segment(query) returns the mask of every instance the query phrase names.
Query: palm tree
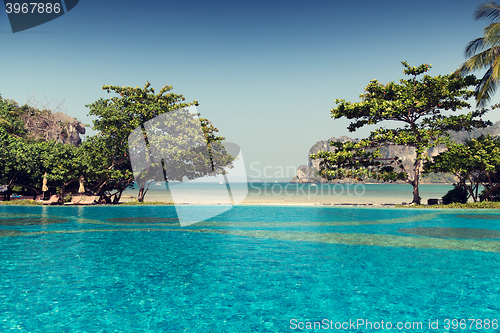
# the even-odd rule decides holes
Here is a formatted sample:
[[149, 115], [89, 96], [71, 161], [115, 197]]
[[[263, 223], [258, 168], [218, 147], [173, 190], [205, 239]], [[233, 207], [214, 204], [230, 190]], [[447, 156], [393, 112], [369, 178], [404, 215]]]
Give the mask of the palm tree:
[[458, 70], [463, 74], [482, 69], [488, 69], [481, 79], [476, 89], [477, 97], [476, 95], [477, 106], [483, 107], [489, 101], [496, 90], [500, 82], [500, 5], [494, 2], [488, 2], [479, 6], [474, 13], [475, 20], [486, 19], [492, 22], [483, 29], [483, 36], [473, 40], [466, 46], [465, 55], [469, 59], [461, 65]]

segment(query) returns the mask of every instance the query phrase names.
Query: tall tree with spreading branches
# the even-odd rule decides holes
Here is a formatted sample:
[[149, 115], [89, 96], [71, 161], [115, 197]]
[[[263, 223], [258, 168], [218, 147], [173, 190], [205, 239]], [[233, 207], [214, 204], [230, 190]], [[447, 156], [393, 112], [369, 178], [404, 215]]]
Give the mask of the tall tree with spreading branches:
[[[171, 93], [172, 86], [164, 86], [157, 93], [148, 81], [142, 88], [125, 87], [105, 85], [101, 88], [109, 93], [117, 94], [109, 99], [101, 99], [87, 106], [90, 110], [89, 115], [98, 117], [93, 122], [93, 128], [99, 132], [91, 145], [101, 145], [105, 156], [93, 157], [89, 160], [104, 160], [106, 172], [94, 172], [95, 176], [100, 179], [94, 183], [94, 188], [100, 191], [104, 190], [112, 182], [112, 188], [118, 188], [122, 191], [134, 181], [132, 171], [128, 141], [130, 134], [136, 129], [142, 127], [144, 123], [166, 113], [193, 105], [198, 105], [198, 101], [186, 102], [183, 95]], [[218, 129], [211, 124], [207, 119], [199, 119], [203, 130], [203, 134], [208, 144], [220, 143], [224, 138], [217, 135]], [[147, 191], [146, 182], [150, 179], [154, 179], [156, 175], [149, 170], [148, 174], [151, 178], [140, 178], [138, 201], [142, 201]], [[203, 158], [197, 158], [199, 154], [184, 165], [195, 165]], [[221, 164], [228, 163], [232, 160], [226, 153], [223, 158], [219, 158]], [[160, 171], [165, 168], [156, 165], [156, 170]], [[186, 124], [178, 124], [179, 130]], [[154, 144], [152, 136], [148, 143]], [[181, 165], [183, 161], [177, 161], [177, 165]], [[178, 150], [174, 155], [179, 155]], [[157, 176], [162, 176], [161, 171]], [[196, 154], [192, 152], [190, 157]]]
[[[332, 142], [331, 145], [336, 147], [334, 151], [324, 151], [311, 155], [311, 159], [320, 159], [320, 174], [328, 179], [348, 177], [367, 178], [376, 178], [386, 181], [403, 180], [413, 186], [413, 198], [412, 203], [419, 204], [421, 200], [419, 194], [419, 181], [424, 162], [429, 158], [427, 153], [430, 148], [446, 143], [449, 139], [449, 131], [471, 130], [475, 128], [484, 128], [492, 123], [480, 119], [488, 111], [484, 109], [472, 111], [465, 114], [453, 114], [453, 112], [470, 107], [468, 100], [474, 96], [474, 91], [468, 88], [477, 86], [478, 82], [474, 75], [462, 76], [457, 72], [451, 74], [434, 76], [425, 75], [418, 80], [417, 77], [427, 72], [432, 66], [425, 64], [415, 67], [411, 66], [406, 62], [402, 62], [404, 68], [403, 72], [411, 78], [388, 83], [384, 85], [375, 79], [371, 81], [360, 96], [361, 101], [356, 103], [347, 102], [343, 99], [336, 99], [337, 106], [331, 110], [332, 118], [339, 119], [344, 117], [353, 120], [348, 127], [349, 131], [353, 132], [367, 125], [373, 125], [389, 121], [403, 126], [392, 128], [381, 127], [371, 132], [369, 137], [356, 142]], [[413, 147], [415, 152], [412, 168], [406, 168], [400, 158], [381, 158], [380, 146], [399, 145]]]

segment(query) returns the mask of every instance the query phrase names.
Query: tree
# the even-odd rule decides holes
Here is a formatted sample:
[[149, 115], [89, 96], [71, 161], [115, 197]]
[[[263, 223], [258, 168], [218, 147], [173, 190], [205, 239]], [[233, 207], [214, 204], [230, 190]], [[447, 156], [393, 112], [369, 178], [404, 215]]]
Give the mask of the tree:
[[[21, 138], [14, 137], [7, 132], [5, 128], [0, 127], [0, 178], [0, 184], [7, 185], [7, 192], [6, 199], [9, 200], [14, 184], [20, 175], [21, 175], [25, 165], [22, 161], [24, 161], [24, 146]], [[20, 160], [22, 164], [19, 164]]]
[[491, 98], [498, 86], [500, 78], [500, 6], [494, 2], [490, 2], [480, 5], [475, 11], [474, 16], [475, 20], [486, 19], [491, 23], [483, 29], [483, 36], [473, 40], [466, 46], [465, 55], [469, 59], [460, 66], [459, 71], [464, 75], [470, 72], [482, 69], [486, 69], [486, 71], [476, 88], [477, 98], [477, 105], [483, 107]]
[[125, 160], [117, 159], [118, 156], [114, 153], [114, 147], [109, 144], [110, 138], [99, 134], [87, 138], [80, 147], [80, 157], [85, 168], [83, 174], [87, 185], [86, 190], [92, 193], [98, 194], [103, 202], [110, 203], [118, 203], [123, 192], [133, 183], [134, 179], [132, 172], [130, 170], [130, 160]]
[[9, 126], [11, 125], [9, 121], [8, 123], [8, 121], [3, 118], [5, 117], [0, 116], [0, 125], [3, 126]]
[[[447, 150], [434, 157], [433, 160], [425, 163], [425, 172], [449, 172], [454, 174], [459, 180], [457, 187], [465, 189], [474, 202], [486, 200], [487, 201], [491, 200], [492, 196], [500, 189], [500, 140], [487, 135], [475, 139], [469, 140], [464, 144], [450, 143]], [[483, 185], [485, 190], [479, 197], [478, 192], [479, 185]]]
[[[161, 152], [162, 160], [150, 164], [144, 174], [149, 178], [142, 178], [140, 184], [139, 202], [143, 200], [147, 190], [145, 183], [150, 179], [175, 180], [191, 179], [210, 174], [224, 173], [224, 168], [233, 160], [221, 143], [224, 138], [217, 135], [218, 129], [209, 121], [182, 109], [198, 102], [185, 103], [182, 95], [168, 93], [173, 87], [165, 86], [157, 94], [148, 82], [143, 88], [104, 86], [103, 89], [117, 93], [121, 96], [99, 100], [89, 105], [90, 114], [99, 117], [94, 122], [94, 128], [100, 132], [96, 135], [88, 138], [81, 146], [77, 147], [71, 145], [29, 138], [22, 117], [27, 112], [38, 111], [27, 106], [20, 107], [13, 101], [0, 99], [0, 184], [6, 184], [9, 195], [15, 185], [33, 194], [40, 194], [43, 176], [46, 172], [50, 191], [61, 193], [60, 200], [64, 200], [64, 194], [75, 189], [74, 185], [80, 177], [84, 176], [87, 191], [99, 196], [102, 203], [118, 203], [124, 190], [132, 184], [136, 178], [133, 173], [128, 143], [129, 135], [138, 129], [141, 139], [146, 132], [144, 124], [152, 125], [149, 121], [165, 114], [177, 114], [178, 118], [170, 117], [172, 132], [162, 132], [162, 126], [149, 126], [148, 130], [154, 134], [149, 137], [148, 148], [154, 147]], [[171, 137], [172, 150], [165, 140], [158, 140], [163, 136]], [[197, 131], [186, 131], [188, 123], [194, 124]], [[192, 140], [197, 134], [199, 141]]]
[[[186, 103], [183, 95], [171, 93], [172, 86], [164, 86], [157, 94], [148, 81], [143, 88], [137, 88], [105, 85], [103, 89], [109, 93], [113, 92], [120, 95], [106, 99], [100, 99], [94, 103], [87, 105], [90, 109], [89, 114], [99, 117], [93, 123], [93, 128], [99, 132], [96, 142], [104, 149], [105, 154], [100, 157], [103, 168], [110, 171], [106, 173], [100, 173], [100, 185], [109, 184], [111, 170], [116, 171], [114, 175], [119, 179], [119, 186], [130, 185], [134, 179], [132, 174], [128, 141], [130, 134], [137, 129], [142, 129], [145, 137], [144, 123], [161, 115], [178, 109], [199, 104], [196, 100]], [[209, 145], [221, 142], [224, 138], [214, 134], [219, 131], [207, 119], [200, 119], [203, 127], [203, 133]], [[163, 175], [164, 165], [159, 166], [157, 163], [148, 167], [148, 175], [152, 178]], [[149, 178], [141, 177], [138, 201], [142, 201], [147, 191], [146, 184]], [[201, 160], [190, 158], [190, 166], [194, 165]], [[187, 158], [179, 155], [179, 151], [172, 154], [180, 157], [178, 159]], [[200, 153], [191, 150], [190, 157]], [[213, 156], [213, 151], [209, 149], [209, 156]], [[189, 165], [186, 163], [178, 163], [178, 165]], [[156, 173], [150, 171], [156, 169]]]
[[79, 178], [87, 170], [85, 162], [81, 155], [81, 148], [68, 144], [64, 144], [51, 140], [53, 141], [43, 142], [39, 143], [40, 147], [40, 158], [41, 164], [39, 168], [40, 170], [40, 174], [47, 172], [47, 179], [49, 182], [49, 186], [54, 186], [60, 195], [59, 200], [62, 204], [66, 193], [66, 188], [71, 184], [79, 180]]
[[[414, 68], [406, 62], [401, 62], [405, 68], [403, 73], [412, 77], [383, 85], [376, 80], [371, 81], [360, 96], [361, 102], [353, 103], [340, 99], [336, 99], [337, 107], [331, 110], [332, 117], [338, 119], [343, 117], [354, 120], [347, 128], [352, 132], [366, 125], [374, 125], [388, 120], [405, 126], [391, 129], [382, 127], [371, 132], [368, 138], [356, 142], [330, 143], [337, 148], [332, 152], [321, 152], [310, 157], [314, 159], [321, 159], [320, 173], [328, 178], [338, 178], [355, 174], [359, 178], [376, 177], [385, 181], [403, 180], [413, 186], [413, 203], [419, 204], [420, 200], [418, 184], [424, 161], [428, 159], [427, 153], [428, 149], [448, 142], [448, 131], [472, 130], [474, 128], [483, 128], [492, 123], [479, 118], [488, 111], [486, 109], [471, 111], [466, 114], [457, 114], [444, 115], [445, 111], [455, 111], [470, 107], [468, 101], [475, 93], [467, 87], [475, 87], [478, 82], [473, 75], [461, 76], [457, 73], [434, 76], [425, 75], [418, 81], [416, 77], [428, 71], [431, 66], [424, 64]], [[378, 148], [390, 145], [403, 145], [415, 148], [415, 158], [411, 169], [407, 170], [398, 157], [382, 159]]]
[[66, 187], [77, 180], [86, 169], [80, 156], [80, 149], [68, 144], [65, 145], [54, 141], [46, 141], [30, 138], [27, 134], [22, 117], [27, 112], [37, 112], [39, 111], [26, 105], [19, 107], [15, 101], [0, 98], [0, 125], [0, 184], [6, 184], [9, 192], [15, 187], [21, 187], [25, 191], [34, 195], [42, 193], [41, 186], [43, 176], [46, 172], [50, 187], [61, 193], [61, 201], [63, 199]]
[[15, 101], [11, 100], [2, 99], [0, 94], [0, 128], [4, 128], [9, 134], [21, 137], [24, 137], [26, 133], [23, 122], [20, 116], [22, 112], [22, 108], [19, 107]]
[[[43, 166], [42, 152], [44, 148], [45, 143], [37, 142], [30, 142], [23, 138], [17, 137], [8, 133], [4, 128], [0, 128], [0, 160], [0, 183], [4, 184], [8, 186], [8, 191], [11, 192], [14, 186], [21, 187], [34, 195], [41, 193], [41, 184], [44, 171]], [[45, 154], [49, 156], [53, 153], [49, 152]]]

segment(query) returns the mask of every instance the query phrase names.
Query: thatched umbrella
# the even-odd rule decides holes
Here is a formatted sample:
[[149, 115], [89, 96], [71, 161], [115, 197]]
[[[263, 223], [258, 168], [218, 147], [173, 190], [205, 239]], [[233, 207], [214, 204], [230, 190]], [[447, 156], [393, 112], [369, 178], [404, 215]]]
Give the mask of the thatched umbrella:
[[44, 192], [48, 191], [47, 182], [47, 173], [45, 173], [43, 177], [42, 186], [42, 192]]
[[84, 183], [84, 179], [83, 175], [81, 176], [80, 177], [79, 182], [79, 186], [78, 193], [85, 193]]

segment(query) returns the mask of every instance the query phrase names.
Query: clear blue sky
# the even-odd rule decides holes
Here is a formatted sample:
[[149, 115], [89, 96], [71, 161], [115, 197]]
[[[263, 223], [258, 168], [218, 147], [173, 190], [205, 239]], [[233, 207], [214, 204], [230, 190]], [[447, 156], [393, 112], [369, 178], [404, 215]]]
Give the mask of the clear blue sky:
[[[362, 137], [368, 133], [368, 129], [353, 133], [347, 131], [347, 120], [332, 120], [329, 114], [337, 97], [356, 102], [371, 78], [382, 82], [395, 81], [403, 77], [401, 61], [406, 60], [411, 64], [432, 63], [431, 75], [452, 73], [465, 59], [463, 53], [466, 43], [481, 35], [487, 21], [474, 21], [472, 15], [476, 7], [485, 1], [468, 0], [380, 1], [222, 1], [108, 1], [80, 0], [79, 4], [71, 11], [57, 19], [35, 28], [12, 34], [5, 11], [0, 12], [0, 95], [23, 104], [32, 96], [41, 104], [51, 99], [54, 105], [65, 100], [64, 112], [88, 124], [92, 124], [85, 106], [101, 97], [112, 97], [101, 90], [102, 85], [142, 86], [149, 80], [157, 90], [167, 83], [189, 100], [197, 99], [200, 103], [198, 111], [211, 120], [228, 140], [241, 146], [249, 177], [258, 177], [257, 166], [266, 167], [271, 179], [278, 178], [280, 169], [292, 169], [306, 163], [309, 148], [318, 141], [343, 135]], [[500, 110], [490, 116], [493, 121], [500, 121]], [[492, 102], [500, 101], [498, 94]]]

